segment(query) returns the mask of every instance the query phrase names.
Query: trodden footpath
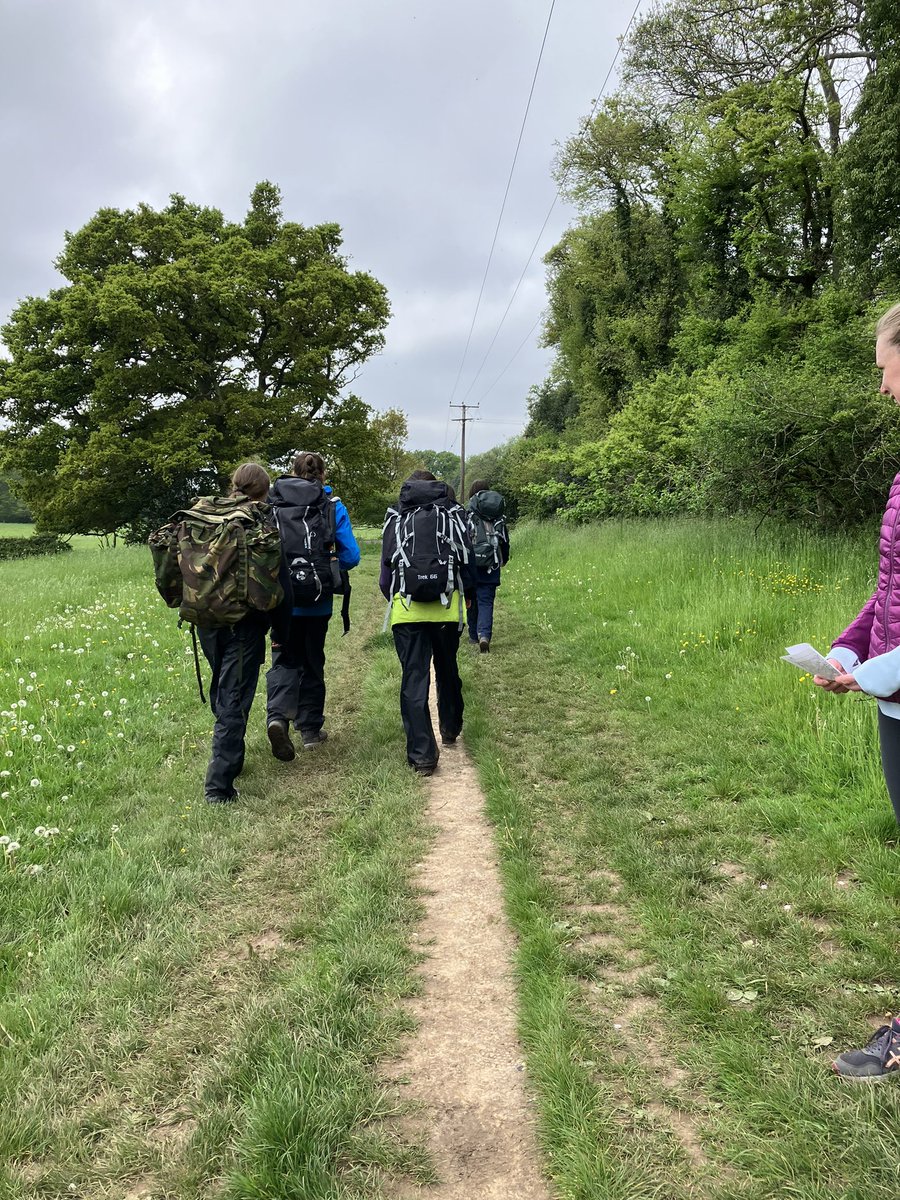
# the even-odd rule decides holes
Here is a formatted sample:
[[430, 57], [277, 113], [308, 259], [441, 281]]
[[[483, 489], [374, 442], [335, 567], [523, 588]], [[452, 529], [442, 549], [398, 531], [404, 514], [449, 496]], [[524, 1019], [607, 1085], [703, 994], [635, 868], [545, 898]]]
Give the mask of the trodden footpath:
[[[551, 1200], [539, 1163], [521, 1048], [516, 1035], [516, 993], [511, 967], [516, 945], [506, 922], [493, 835], [484, 814], [484, 798], [474, 766], [461, 742], [443, 748], [439, 771], [427, 781], [427, 817], [437, 831], [417, 877], [425, 897], [425, 916], [415, 936], [423, 952], [421, 993], [410, 1005], [419, 1027], [406, 1052], [391, 1072], [411, 1099], [420, 1103], [424, 1124], [419, 1134], [429, 1147], [441, 1182], [425, 1189], [404, 1187], [400, 1196], [442, 1200]], [[438, 723], [432, 682], [432, 721]]]

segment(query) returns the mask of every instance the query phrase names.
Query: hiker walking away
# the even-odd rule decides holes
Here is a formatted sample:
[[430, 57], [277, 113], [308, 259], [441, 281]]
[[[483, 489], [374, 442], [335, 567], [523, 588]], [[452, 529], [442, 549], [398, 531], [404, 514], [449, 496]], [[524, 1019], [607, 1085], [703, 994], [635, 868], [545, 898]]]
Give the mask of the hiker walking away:
[[469, 489], [467, 509], [468, 528], [472, 547], [475, 582], [474, 587], [466, 596], [469, 643], [478, 645], [481, 653], [489, 652], [492, 637], [494, 605], [496, 590], [500, 585], [501, 568], [508, 562], [510, 553], [509, 537], [504, 515], [504, 500], [501, 494], [491, 489], [487, 481], [480, 479], [473, 482]]
[[464, 705], [456, 655], [463, 624], [463, 592], [475, 584], [470, 567], [471, 548], [463, 508], [452, 499], [447, 486], [428, 471], [416, 470], [402, 486], [398, 504], [387, 511], [383, 529], [380, 589], [390, 604], [384, 626], [390, 625], [401, 668], [400, 706], [407, 746], [407, 762], [419, 775], [432, 775], [440, 758], [429, 709], [430, 673], [433, 662], [436, 682], [439, 731], [444, 745], [454, 744], [462, 730]]
[[319, 453], [299, 452], [292, 463], [292, 474], [277, 479], [269, 494], [281, 538], [292, 594], [292, 612], [286, 637], [272, 639], [272, 664], [267, 676], [267, 733], [274, 757], [287, 762], [296, 757], [289, 726], [299, 731], [304, 750], [313, 750], [328, 738], [324, 729], [326, 637], [336, 595], [343, 595], [342, 615], [345, 634], [349, 628], [349, 572], [360, 563], [360, 552], [346, 507], [325, 482], [326, 464]]
[[[876, 590], [850, 625], [834, 640], [828, 660], [841, 672], [833, 682], [816, 675], [813, 682], [823, 690], [836, 693], [863, 692], [878, 698], [878, 727], [884, 777], [896, 819], [900, 823], [900, 473], [893, 480], [881, 526], [879, 570]], [[900, 1070], [900, 1017], [894, 1017], [890, 1024], [879, 1028], [864, 1048], [843, 1053], [833, 1063], [834, 1070], [843, 1077], [866, 1080], [878, 1079]], [[900, 304], [896, 304], [883, 314], [876, 327], [876, 364], [882, 373], [880, 392], [900, 404]]]
[[[265, 651], [267, 630], [286, 629], [290, 611], [284, 600], [286, 580], [281, 563], [280, 543], [266, 498], [270, 483], [268, 473], [257, 463], [244, 463], [233, 472], [229, 497], [203, 497], [191, 508], [180, 512], [149, 538], [158, 589], [170, 607], [178, 607], [180, 619], [190, 623], [195, 640], [199, 643], [212, 671], [209, 698], [215, 720], [211, 756], [205, 779], [205, 799], [210, 803], [229, 803], [239, 796], [233, 784], [244, 764], [246, 727]], [[203, 699], [198, 662], [197, 673]]]

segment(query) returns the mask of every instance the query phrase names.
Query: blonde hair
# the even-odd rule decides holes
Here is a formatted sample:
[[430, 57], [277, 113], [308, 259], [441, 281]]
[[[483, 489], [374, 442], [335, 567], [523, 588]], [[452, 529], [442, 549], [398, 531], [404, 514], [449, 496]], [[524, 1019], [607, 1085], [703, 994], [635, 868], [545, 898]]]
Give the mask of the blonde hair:
[[886, 334], [890, 343], [894, 348], [900, 349], [900, 303], [896, 303], [881, 316], [876, 326], [876, 338]]
[[231, 476], [232, 495], [242, 494], [255, 501], [265, 500], [270, 487], [270, 477], [264, 468], [258, 464], [253, 462], [240, 465]]

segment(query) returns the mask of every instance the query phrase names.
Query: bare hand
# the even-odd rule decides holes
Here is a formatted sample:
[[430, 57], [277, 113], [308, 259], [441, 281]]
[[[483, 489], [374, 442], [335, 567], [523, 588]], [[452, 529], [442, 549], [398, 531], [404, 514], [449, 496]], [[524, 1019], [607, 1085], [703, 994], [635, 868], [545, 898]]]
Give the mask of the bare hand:
[[862, 691], [852, 675], [846, 673], [842, 663], [835, 658], [826, 660], [839, 671], [838, 677], [832, 681], [820, 676], [814, 676], [813, 681], [816, 686], [833, 693], [846, 693], [850, 691]]
[[842, 674], [833, 682], [842, 686], [844, 691], [851, 692], [862, 692], [862, 689], [852, 674]]

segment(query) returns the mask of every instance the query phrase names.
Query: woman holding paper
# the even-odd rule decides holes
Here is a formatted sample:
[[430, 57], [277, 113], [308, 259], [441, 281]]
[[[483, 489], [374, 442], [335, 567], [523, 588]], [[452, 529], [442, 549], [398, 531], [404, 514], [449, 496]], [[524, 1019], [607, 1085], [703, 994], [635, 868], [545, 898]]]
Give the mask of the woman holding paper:
[[[862, 691], [879, 699], [878, 722], [882, 761], [886, 784], [896, 818], [900, 823], [900, 477], [899, 473], [893, 481], [881, 526], [879, 570], [876, 590], [855, 619], [833, 642], [829, 660], [841, 673], [832, 682], [817, 675], [813, 681], [824, 690], [834, 692]], [[876, 364], [882, 372], [881, 392], [900, 404], [900, 303], [883, 314], [876, 328]]]
[[[834, 640], [829, 660], [841, 673], [832, 681], [816, 675], [813, 682], [825, 690], [835, 692], [859, 691], [877, 697], [880, 746], [885, 780], [896, 818], [900, 823], [900, 473], [893, 481], [881, 526], [879, 568], [876, 591], [847, 629]], [[900, 1072], [900, 1015], [876, 1030], [864, 1047], [841, 1052], [831, 1066], [842, 1077], [868, 1083]], [[876, 364], [882, 372], [881, 392], [900, 404], [900, 303], [883, 314], [876, 328]]]

